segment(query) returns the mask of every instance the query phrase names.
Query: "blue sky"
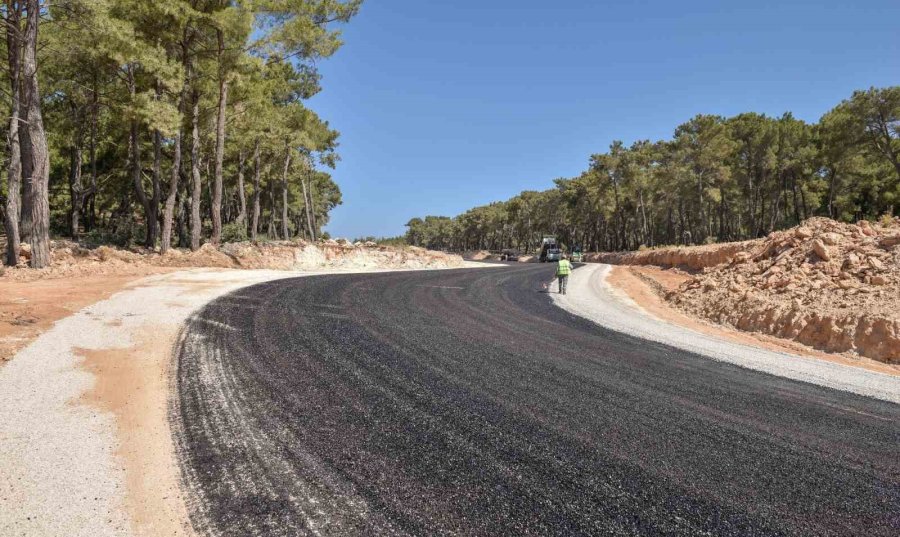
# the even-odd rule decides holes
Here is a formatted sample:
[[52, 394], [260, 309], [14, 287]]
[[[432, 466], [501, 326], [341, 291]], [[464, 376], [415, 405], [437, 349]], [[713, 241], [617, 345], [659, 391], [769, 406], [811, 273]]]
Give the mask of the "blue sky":
[[343, 159], [333, 173], [344, 194], [344, 204], [335, 210], [327, 230], [334, 236], [391, 236], [403, 233], [410, 217], [432, 214], [452, 216], [474, 206], [508, 198], [525, 189], [549, 189], [554, 178], [575, 176], [586, 168], [589, 155], [605, 151], [612, 140], [667, 139], [677, 125], [698, 113], [733, 115], [747, 110], [779, 115], [785, 111], [812, 122], [856, 89], [900, 84], [900, 1], [715, 1], [711, 2], [564, 0], [557, 2], [526, 0], [455, 0], [447, 2], [412, 0], [367, 0], [357, 18], [344, 28], [345, 47], [320, 65], [324, 90], [308, 104], [342, 133], [339, 151]]

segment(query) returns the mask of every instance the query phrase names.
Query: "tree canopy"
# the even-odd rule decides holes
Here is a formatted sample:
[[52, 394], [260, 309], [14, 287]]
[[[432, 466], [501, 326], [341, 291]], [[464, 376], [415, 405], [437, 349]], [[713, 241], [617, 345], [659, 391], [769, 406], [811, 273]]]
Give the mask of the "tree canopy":
[[[51, 3], [39, 0], [4, 0], [0, 8], [6, 31], [7, 82], [0, 103], [12, 112], [4, 147], [9, 176], [0, 188], [7, 237], [11, 237], [5, 263], [16, 265], [19, 239], [43, 249], [49, 233], [97, 243], [141, 244], [164, 251], [175, 245], [198, 248], [202, 242], [255, 238], [318, 237], [332, 208], [341, 202], [340, 190], [328, 172], [337, 162], [338, 133], [304, 104], [322, 88], [317, 63], [333, 55], [343, 45], [340, 28], [360, 10], [361, 0], [61, 0]], [[29, 46], [35, 48], [35, 90], [46, 128], [48, 173], [34, 182], [29, 175], [35, 137], [26, 132], [28, 106]], [[46, 183], [46, 216], [31, 208], [32, 189]], [[31, 21], [41, 32], [26, 31]], [[36, 225], [36, 216], [47, 228]]]
[[900, 86], [857, 91], [826, 114], [815, 124], [807, 124], [787, 113], [778, 118], [749, 112], [729, 118], [701, 114], [676, 127], [672, 139], [653, 142], [642, 139], [628, 146], [615, 140], [606, 152], [589, 156], [587, 169], [577, 177], [556, 179], [554, 188], [540, 192], [526, 191], [506, 201], [473, 208], [453, 218], [438, 216], [410, 219], [405, 240], [412, 245], [454, 250], [514, 248], [534, 252], [544, 235], [556, 235], [564, 244], [592, 250], [620, 250], [676, 244], [698, 244], [760, 237], [818, 215], [845, 221], [876, 218], [886, 214], [898, 214], [900, 205]]

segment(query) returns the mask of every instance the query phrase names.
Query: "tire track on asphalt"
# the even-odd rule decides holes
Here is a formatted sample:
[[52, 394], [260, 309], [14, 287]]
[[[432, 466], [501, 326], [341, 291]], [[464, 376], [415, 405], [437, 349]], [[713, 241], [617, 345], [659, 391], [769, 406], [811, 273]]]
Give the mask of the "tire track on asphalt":
[[604, 329], [553, 306], [539, 284], [547, 278], [546, 268], [524, 265], [500, 269], [323, 276], [264, 283], [207, 304], [187, 325], [177, 353], [176, 393], [171, 415], [193, 522], [199, 532], [210, 535], [535, 534], [646, 535], [895, 535], [900, 529], [900, 406], [751, 371]]

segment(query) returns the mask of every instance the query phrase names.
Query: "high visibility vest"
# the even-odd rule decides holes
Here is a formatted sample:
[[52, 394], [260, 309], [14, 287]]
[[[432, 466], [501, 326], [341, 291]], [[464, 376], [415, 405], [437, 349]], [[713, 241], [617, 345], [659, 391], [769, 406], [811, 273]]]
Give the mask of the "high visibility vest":
[[571, 263], [567, 259], [559, 260], [556, 275], [559, 276], [566, 276], [570, 274], [572, 269]]

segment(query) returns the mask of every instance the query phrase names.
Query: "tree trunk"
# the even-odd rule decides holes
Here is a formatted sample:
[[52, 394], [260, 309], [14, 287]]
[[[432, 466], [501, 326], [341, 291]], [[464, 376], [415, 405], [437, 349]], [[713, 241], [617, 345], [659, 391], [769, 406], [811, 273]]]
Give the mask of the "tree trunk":
[[148, 248], [155, 248], [159, 233], [160, 208], [160, 204], [162, 196], [162, 169], [161, 165], [162, 151], [162, 133], [155, 129], [153, 135], [153, 148], [152, 193], [150, 200], [150, 214], [148, 217]]
[[285, 239], [289, 238], [288, 215], [288, 184], [287, 180], [291, 162], [292, 151], [287, 147], [281, 183], [282, 193], [282, 235]]
[[144, 191], [142, 180], [140, 140], [139, 135], [139, 125], [137, 120], [130, 120], [129, 137], [128, 141], [130, 166], [133, 186], [135, 194], [143, 209], [145, 217], [145, 224], [146, 228], [144, 244], [148, 247], [153, 247], [150, 242], [151, 224], [151, 212], [150, 201]]
[[168, 191], [164, 208], [160, 249], [161, 247], [161, 254], [165, 254], [170, 247], [171, 241], [173, 219], [176, 205], [179, 184], [182, 155], [182, 149], [181, 144], [183, 129], [180, 127], [174, 138], [173, 153], [173, 160]]
[[260, 144], [258, 138], [255, 143], [253, 159], [254, 159], [254, 183], [253, 206], [253, 210], [251, 226], [251, 240], [256, 243], [257, 239], [259, 226], [260, 208]]
[[[146, 194], [143, 187], [141, 162], [140, 131], [140, 126], [137, 118], [132, 118], [130, 122], [128, 143], [129, 147], [129, 156], [133, 187], [138, 200], [143, 208], [145, 220], [145, 238], [144, 243], [147, 248], [154, 248], [155, 234], [155, 217], [152, 213], [151, 201]], [[136, 81], [134, 75], [135, 66], [131, 64], [128, 68], [128, 88], [132, 101], [136, 100]]]
[[184, 188], [179, 187], [178, 196], [176, 202], [176, 226], [178, 234], [178, 246], [182, 248], [186, 248], [190, 246], [190, 233], [188, 227], [188, 213], [189, 212], [187, 191], [188, 187], [186, 183]]
[[276, 206], [275, 201], [273, 181], [270, 181], [268, 187], [268, 194], [270, 205], [270, 209], [267, 235], [270, 240], [274, 240], [278, 239], [277, 230], [275, 223], [276, 217]]
[[[181, 48], [182, 63], [184, 70], [184, 79], [178, 103], [179, 127], [175, 134], [173, 145], [173, 159], [168, 190], [163, 212], [161, 239], [161, 254], [165, 254], [171, 246], [172, 229], [177, 207], [181, 209], [178, 198], [182, 164], [182, 143], [184, 136], [184, 114], [193, 75], [193, 65], [189, 51], [192, 35], [187, 27], [182, 35]], [[179, 243], [182, 242], [181, 226], [183, 213], [179, 210]]]
[[91, 183], [87, 195], [89, 200], [88, 205], [87, 229], [92, 230], [96, 225], [96, 219], [95, 204], [97, 189], [97, 180], [98, 176], [97, 171], [96, 144], [99, 109], [99, 100], [96, 76], [92, 90], [91, 121], [89, 145], [89, 155], [91, 171]]
[[219, 77], [219, 91], [216, 127], [216, 139], [214, 179], [212, 189], [212, 202], [211, 206], [212, 232], [211, 240], [213, 244], [220, 244], [222, 225], [221, 214], [223, 179], [223, 167], [225, 136], [225, 122], [228, 88], [226, 73], [223, 63], [224, 45], [224, 37], [222, 29], [217, 29], [218, 49]]
[[6, 0], [7, 12], [6, 29], [9, 75], [11, 88], [10, 99], [10, 114], [7, 144], [9, 154], [8, 177], [8, 193], [5, 207], [4, 222], [7, 238], [7, 246], [5, 260], [7, 265], [16, 266], [18, 262], [18, 253], [21, 240], [19, 234], [19, 221], [21, 214], [21, 195], [22, 172], [21, 153], [19, 132], [21, 96], [20, 89], [20, 41], [18, 33], [20, 29], [21, 8], [18, 1]]
[[304, 198], [304, 206], [307, 220], [307, 224], [310, 240], [314, 242], [316, 241], [316, 234], [311, 209], [311, 204], [307, 185], [309, 176], [311, 175], [313, 167], [312, 159], [307, 155], [307, 176], [306, 180], [301, 180]]
[[24, 64], [24, 100], [28, 116], [29, 150], [27, 155], [23, 153], [23, 160], [29, 162], [29, 174], [24, 177], [25, 183], [30, 186], [30, 209], [31, 225], [30, 242], [32, 249], [31, 268], [44, 268], [50, 264], [49, 226], [49, 150], [42, 117], [41, 102], [38, 80], [37, 49], [40, 14], [40, 0], [27, 0], [27, 17], [23, 48]]
[[307, 186], [307, 182], [304, 178], [301, 182], [303, 191], [304, 201], [304, 211], [306, 215], [307, 225], [310, 240], [315, 242], [315, 237], [310, 210], [310, 206]]
[[312, 235], [314, 242], [318, 237], [318, 230], [314, 200], [315, 200], [315, 183], [310, 179], [308, 182], [309, 193], [310, 207], [310, 212], [312, 223]]
[[247, 210], [246, 203], [246, 196], [244, 184], [244, 177], [245, 155], [243, 148], [239, 150], [238, 159], [238, 166], [237, 183], [239, 207], [239, 213], [237, 217], [236, 222], [243, 227], [246, 227]]
[[643, 196], [643, 189], [639, 189], [639, 203], [640, 211], [642, 219], [642, 237], [641, 239], [642, 243], [647, 244], [648, 230], [647, 218], [645, 206]]
[[200, 170], [200, 160], [199, 107], [199, 95], [195, 92], [193, 97], [191, 122], [192, 128], [191, 165], [192, 188], [191, 201], [191, 239], [190, 246], [192, 251], [198, 250], [200, 246], [201, 226], [200, 206], [202, 193], [202, 184]]
[[70, 224], [70, 231], [73, 240], [77, 242], [80, 235], [80, 220], [84, 194], [82, 184], [82, 162], [83, 128], [78, 112], [77, 107], [73, 105], [74, 116], [76, 132], [70, 156], [70, 195], [71, 201]]

